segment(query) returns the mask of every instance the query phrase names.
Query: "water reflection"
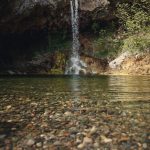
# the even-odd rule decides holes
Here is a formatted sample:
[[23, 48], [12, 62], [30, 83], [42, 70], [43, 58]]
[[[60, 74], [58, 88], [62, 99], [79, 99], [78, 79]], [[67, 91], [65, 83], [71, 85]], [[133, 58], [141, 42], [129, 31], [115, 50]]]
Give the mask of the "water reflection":
[[80, 84], [80, 77], [78, 76], [73, 76], [71, 79], [70, 83], [71, 91], [71, 95], [73, 102], [74, 100], [74, 105], [77, 105], [75, 103], [80, 100], [80, 94], [81, 90], [80, 87], [81, 89]]
[[[79, 101], [86, 101], [89, 103], [95, 102], [100, 103], [105, 100], [112, 102], [110, 103], [121, 102], [134, 102], [141, 101], [145, 103], [150, 101], [150, 76], [142, 77], [119, 76], [109, 76], [91, 77], [87, 77], [73, 76], [71, 77], [63, 77], [41, 78], [13, 78], [9, 79], [5, 78], [1, 78], [0, 83], [0, 98], [5, 99], [4, 97], [10, 97], [8, 96], [19, 97], [28, 97], [36, 101], [43, 101], [43, 99], [49, 99], [49, 102], [56, 101], [65, 101], [72, 100], [75, 106]], [[17, 97], [16, 100], [17, 102]]]
[[115, 76], [111, 76], [113, 77], [109, 77], [109, 83], [108, 90], [111, 96], [112, 101], [145, 101], [150, 100], [150, 96], [149, 92], [150, 92], [149, 80], [146, 79], [148, 78], [142, 77], [133, 77], [127, 76], [123, 77]]

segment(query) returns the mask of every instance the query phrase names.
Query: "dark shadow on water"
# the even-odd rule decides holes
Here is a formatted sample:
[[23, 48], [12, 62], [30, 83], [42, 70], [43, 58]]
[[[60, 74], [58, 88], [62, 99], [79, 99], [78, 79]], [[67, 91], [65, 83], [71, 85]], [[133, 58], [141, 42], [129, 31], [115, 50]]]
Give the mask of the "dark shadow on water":
[[39, 74], [35, 74], [21, 75], [14, 75], [4, 74], [0, 74], [0, 78], [71, 78], [75, 79], [76, 77], [76, 79], [83, 78], [106, 78], [110, 76], [107, 75], [51, 75]]
[[143, 77], [147, 77], [149, 76], [141, 75], [133, 75], [135, 76], [131, 75], [94, 75], [90, 74], [86, 75], [71, 75], [59, 74], [61, 75], [55, 74], [19, 74], [21, 75], [17, 74], [12, 75], [8, 74], [0, 74], [0, 78], [6, 78], [4, 77], [9, 78], [13, 78], [17, 77], [16, 78], [20, 77], [25, 78], [23, 77], [28, 77], [33, 78], [31, 77], [36, 78], [56, 78], [54, 77], [59, 78], [60, 76], [60, 78], [64, 77], [62, 78], [83, 78], [81, 77], [88, 78], [100, 78], [105, 77], [103, 78], [112, 77], [140, 77], [138, 78]]

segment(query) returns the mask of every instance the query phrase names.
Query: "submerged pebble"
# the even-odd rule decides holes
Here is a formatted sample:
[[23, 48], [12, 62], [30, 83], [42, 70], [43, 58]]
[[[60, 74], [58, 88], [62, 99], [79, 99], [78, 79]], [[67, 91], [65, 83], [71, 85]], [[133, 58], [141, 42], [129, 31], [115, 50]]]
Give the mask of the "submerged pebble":
[[68, 117], [73, 115], [72, 114], [71, 112], [70, 112], [65, 112], [64, 115]]
[[42, 147], [42, 143], [40, 142], [38, 143], [36, 143], [37, 148], [38, 147]]
[[91, 138], [87, 137], [86, 136], [83, 140], [84, 145], [85, 144], [92, 143], [93, 141]]
[[93, 134], [97, 132], [97, 129], [94, 125], [90, 131], [90, 134]]
[[3, 140], [6, 136], [7, 135], [4, 134], [0, 135], [0, 140]]
[[104, 143], [108, 143], [112, 142], [112, 139], [108, 138], [103, 135], [101, 135], [101, 142]]
[[34, 139], [29, 139], [27, 142], [27, 146], [31, 146], [35, 144], [35, 143]]

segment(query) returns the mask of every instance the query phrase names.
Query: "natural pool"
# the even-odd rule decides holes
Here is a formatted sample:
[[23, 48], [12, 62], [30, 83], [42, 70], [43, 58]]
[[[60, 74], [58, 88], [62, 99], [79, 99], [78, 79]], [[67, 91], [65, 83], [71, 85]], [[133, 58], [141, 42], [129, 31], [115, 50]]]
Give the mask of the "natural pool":
[[75, 149], [96, 150], [117, 150], [134, 149], [132, 150], [141, 149], [149, 149], [150, 145], [150, 76], [93, 76], [89, 77], [73, 76], [40, 76], [36, 77], [0, 77], [0, 150], [5, 148], [19, 150], [23, 149], [27, 150], [42, 149], [53, 150], [57, 149], [64, 150]]

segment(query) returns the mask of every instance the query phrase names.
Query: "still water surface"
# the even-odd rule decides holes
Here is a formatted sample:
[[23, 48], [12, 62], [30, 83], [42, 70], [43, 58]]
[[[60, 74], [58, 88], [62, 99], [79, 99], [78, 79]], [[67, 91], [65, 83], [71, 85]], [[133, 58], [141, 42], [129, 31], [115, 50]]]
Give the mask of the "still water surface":
[[[81, 77], [77, 76], [73, 77], [69, 76], [52, 76], [50, 77], [28, 77], [0, 78], [0, 98], [2, 99], [5, 97], [10, 97], [17, 100], [17, 98], [22, 97], [28, 97], [35, 101], [42, 101], [43, 98], [48, 98], [49, 102], [58, 101], [63, 101], [67, 100], [80, 101], [84, 97], [88, 101], [97, 101], [101, 103], [105, 101], [109, 101], [112, 105], [121, 101], [125, 108], [126, 107], [129, 106], [150, 108], [150, 76], [110, 76], [88, 77]], [[7, 98], [5, 102], [1, 100], [1, 106], [9, 101]]]

